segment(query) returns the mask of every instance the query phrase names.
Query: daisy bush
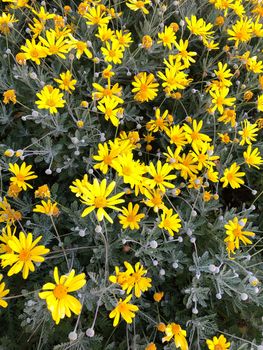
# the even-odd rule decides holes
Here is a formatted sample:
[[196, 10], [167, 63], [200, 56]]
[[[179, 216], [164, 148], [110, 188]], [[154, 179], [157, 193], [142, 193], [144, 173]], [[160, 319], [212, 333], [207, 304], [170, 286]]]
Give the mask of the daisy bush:
[[54, 349], [159, 350], [163, 349], [200, 350], [263, 350], [263, 345], [262, 240], [263, 226], [262, 154], [263, 102], [263, 4], [261, 0], [104, 0], [64, 1], [2, 0], [0, 4], [0, 92], [1, 96], [0, 137], [0, 349]]

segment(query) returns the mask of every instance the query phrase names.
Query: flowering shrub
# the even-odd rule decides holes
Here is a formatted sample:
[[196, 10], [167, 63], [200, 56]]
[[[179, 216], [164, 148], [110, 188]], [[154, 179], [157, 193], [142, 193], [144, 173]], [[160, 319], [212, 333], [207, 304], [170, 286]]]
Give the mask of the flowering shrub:
[[261, 0], [124, 0], [48, 1], [2, 0], [0, 19], [0, 86], [1, 100], [0, 129], [0, 270], [0, 349], [130, 349], [153, 350], [159, 349], [263, 350], [262, 237], [262, 186], [263, 70], [262, 47], [263, 27], [263, 5]]

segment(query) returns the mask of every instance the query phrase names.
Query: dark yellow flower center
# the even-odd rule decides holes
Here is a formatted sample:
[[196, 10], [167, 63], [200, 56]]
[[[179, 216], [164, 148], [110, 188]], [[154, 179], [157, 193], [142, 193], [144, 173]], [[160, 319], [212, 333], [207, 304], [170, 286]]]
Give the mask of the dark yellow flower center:
[[154, 181], [157, 183], [162, 183], [164, 180], [162, 175], [159, 174], [154, 177]]
[[223, 350], [222, 346], [220, 344], [216, 344], [214, 348], [214, 350]]
[[97, 196], [99, 197], [95, 198], [94, 203], [95, 207], [98, 208], [102, 208], [107, 206], [107, 201], [105, 197], [103, 196]]
[[60, 299], [64, 298], [67, 294], [67, 289], [64, 285], [60, 284], [58, 284], [55, 288], [53, 292], [54, 296], [58, 299]]
[[19, 257], [19, 259], [23, 261], [27, 261], [30, 260], [31, 256], [31, 251], [26, 249], [24, 249], [20, 252]]

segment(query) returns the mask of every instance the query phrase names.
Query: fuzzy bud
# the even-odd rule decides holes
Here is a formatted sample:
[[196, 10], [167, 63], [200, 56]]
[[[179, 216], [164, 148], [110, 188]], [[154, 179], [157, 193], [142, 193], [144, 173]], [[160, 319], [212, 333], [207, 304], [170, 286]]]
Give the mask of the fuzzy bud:
[[76, 332], [74, 331], [73, 331], [69, 333], [68, 338], [70, 341], [75, 341], [76, 340], [78, 336]]
[[95, 333], [94, 329], [92, 328], [88, 328], [86, 331], [86, 336], [90, 337], [90, 338], [94, 337]]

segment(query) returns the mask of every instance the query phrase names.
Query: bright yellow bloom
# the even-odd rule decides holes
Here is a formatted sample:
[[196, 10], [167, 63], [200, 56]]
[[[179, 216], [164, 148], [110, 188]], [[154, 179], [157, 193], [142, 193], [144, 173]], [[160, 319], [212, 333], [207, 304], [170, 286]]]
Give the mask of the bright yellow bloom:
[[231, 241], [235, 243], [236, 250], [237, 249], [239, 249], [240, 243], [240, 241], [246, 245], [248, 244], [252, 244], [252, 241], [247, 237], [254, 237], [255, 235], [253, 232], [249, 231], [242, 231], [247, 221], [247, 218], [243, 218], [240, 220], [236, 217], [235, 216], [233, 220], [229, 220], [228, 223], [224, 226], [226, 230], [226, 234], [227, 236], [224, 241], [226, 242]]
[[242, 126], [242, 131], [239, 131], [238, 134], [241, 135], [242, 139], [240, 142], [240, 145], [244, 145], [245, 143], [250, 144], [251, 144], [251, 141], [256, 141], [257, 133], [258, 130], [259, 132], [259, 128], [258, 128], [256, 123], [251, 124], [246, 118], [245, 120], [241, 122]]
[[145, 200], [144, 201], [145, 204], [150, 207], [156, 212], [161, 209], [161, 210], [165, 210], [166, 208], [165, 203], [164, 205], [163, 198], [164, 194], [160, 189], [156, 189], [150, 190], [147, 189], [144, 193], [147, 199]]
[[116, 39], [121, 47], [123, 47], [123, 49], [129, 47], [133, 41], [131, 37], [131, 32], [127, 31], [127, 30], [123, 32], [122, 30], [116, 30], [115, 35], [116, 35]]
[[141, 72], [134, 76], [134, 80], [131, 84], [135, 87], [132, 90], [133, 93], [135, 93], [134, 99], [137, 101], [141, 102], [145, 102], [152, 101], [157, 95], [157, 94], [159, 83], [155, 82], [155, 78], [153, 74], [152, 73], [148, 74], [148, 76], [146, 72]]
[[98, 27], [98, 33], [94, 35], [97, 37], [103, 42], [110, 40], [114, 37], [114, 31], [107, 27], [107, 25], [102, 25]]
[[195, 15], [192, 15], [190, 19], [188, 17], [184, 18], [188, 25], [187, 27], [190, 31], [191, 33], [195, 35], [200, 36], [204, 39], [211, 37], [214, 32], [215, 31], [211, 30], [213, 27], [214, 26], [210, 23], [207, 24], [202, 18], [198, 19], [198, 21]]
[[132, 320], [135, 316], [135, 312], [139, 310], [139, 309], [136, 305], [130, 304], [129, 303], [132, 297], [132, 294], [125, 299], [126, 300], [119, 299], [119, 301], [117, 305], [111, 312], [109, 315], [110, 318], [114, 318], [113, 325], [115, 328], [118, 324], [121, 316], [126, 322], [127, 323], [132, 323]]
[[149, 121], [146, 125], [147, 130], [152, 132], [165, 131], [166, 133], [169, 131], [168, 127], [171, 123], [169, 120], [169, 111], [167, 110], [166, 109], [162, 115], [161, 114], [160, 108], [156, 108], [155, 113], [155, 119]]
[[249, 19], [245, 17], [243, 17], [234, 24], [231, 29], [228, 29], [227, 32], [229, 35], [228, 41], [235, 41], [235, 47], [237, 48], [239, 44], [239, 42], [245, 42], [249, 41], [252, 37], [253, 32], [252, 27], [252, 19]]
[[83, 273], [75, 275], [75, 269], [71, 270], [69, 274], [59, 277], [58, 269], [59, 268], [55, 267], [53, 276], [54, 276], [55, 283], [46, 283], [42, 288], [43, 291], [39, 293], [39, 297], [46, 300], [48, 310], [51, 312], [53, 319], [57, 325], [64, 316], [71, 317], [71, 312], [79, 316], [82, 306], [78, 299], [77, 299], [68, 293], [74, 292], [82, 288], [86, 283], [85, 274]]
[[185, 72], [179, 71], [178, 72], [178, 68], [174, 67], [169, 67], [171, 68], [165, 68], [165, 75], [163, 72], [159, 71], [157, 73], [158, 77], [162, 79], [164, 81], [162, 85], [165, 89], [164, 91], [168, 93], [178, 89], [184, 89], [191, 83], [193, 79], [188, 78], [188, 76]]
[[222, 87], [228, 87], [232, 85], [231, 81], [229, 80], [233, 75], [234, 74], [230, 73], [230, 69], [228, 69], [228, 67], [226, 63], [223, 65], [222, 62], [219, 62], [218, 65], [218, 70], [214, 70], [214, 72], [218, 80], [222, 83], [221, 86]]
[[239, 167], [235, 161], [230, 167], [231, 168], [226, 168], [224, 172], [224, 176], [219, 180], [222, 182], [223, 182], [223, 188], [228, 186], [229, 185], [234, 189], [241, 187], [239, 186], [243, 184], [244, 184], [244, 180], [240, 178], [246, 174], [243, 172], [238, 172], [239, 168], [240, 170], [240, 165]]
[[185, 136], [189, 144], [190, 143], [192, 146], [193, 150], [195, 150], [195, 151], [201, 148], [203, 142], [210, 142], [211, 140], [211, 138], [207, 135], [199, 132], [202, 130], [203, 122], [201, 119], [198, 123], [195, 119], [193, 120], [192, 129], [189, 125], [185, 124], [183, 125], [183, 129], [185, 132]]
[[252, 148], [251, 144], [250, 144], [247, 149], [247, 150], [243, 152], [243, 156], [246, 163], [249, 167], [251, 166], [256, 168], [259, 169], [259, 165], [263, 164], [263, 160], [258, 149], [259, 148], [255, 148], [252, 152]]
[[2, 282], [3, 276], [4, 275], [0, 274], [0, 307], [6, 308], [8, 305], [8, 304], [4, 299], [4, 298], [8, 293], [9, 295], [10, 290], [9, 289], [5, 289], [5, 282]]
[[128, 208], [122, 207], [122, 211], [120, 212], [123, 213], [119, 215], [119, 219], [121, 226], [122, 224], [123, 229], [129, 228], [132, 230], [139, 229], [139, 223], [141, 219], [146, 215], [142, 213], [138, 214], [139, 209], [139, 205], [135, 203], [134, 207], [131, 201], [130, 203], [129, 201]]
[[181, 227], [181, 221], [178, 214], [173, 212], [173, 209], [168, 209], [170, 210], [165, 210], [161, 215], [161, 220], [158, 226], [158, 227], [163, 228], [168, 231], [168, 233], [172, 236], [174, 236], [174, 232], [179, 232], [179, 230]]
[[66, 59], [65, 53], [68, 53], [70, 49], [69, 40], [65, 38], [65, 36], [58, 37], [57, 32], [52, 29], [45, 31], [46, 39], [40, 36], [39, 39], [47, 51], [48, 56], [49, 55], [56, 55], [63, 59]]
[[39, 236], [37, 239], [33, 240], [32, 232], [25, 235], [25, 233], [20, 231], [19, 235], [19, 239], [13, 235], [11, 239], [8, 240], [8, 245], [12, 251], [11, 253], [7, 253], [0, 255], [0, 259], [2, 260], [2, 266], [5, 267], [11, 264], [11, 267], [8, 272], [8, 276], [12, 276], [13, 274], [17, 274], [22, 270], [22, 275], [25, 280], [28, 277], [29, 271], [35, 271], [35, 267], [33, 263], [39, 263], [45, 260], [42, 255], [47, 254], [50, 250], [42, 245], [36, 245], [41, 240], [42, 236]]
[[119, 198], [125, 194], [125, 192], [121, 192], [113, 196], [114, 197], [106, 198], [111, 194], [116, 184], [113, 180], [107, 187], [107, 182], [105, 178], [99, 183], [95, 177], [93, 184], [87, 183], [85, 187], [83, 187], [83, 193], [81, 197], [83, 203], [88, 206], [83, 212], [81, 216], [84, 217], [97, 208], [97, 217], [99, 221], [102, 221], [104, 217], [111, 223], [113, 223], [112, 219], [105, 210], [104, 208], [109, 208], [118, 211], [122, 210], [120, 208], [116, 207], [116, 205], [124, 202], [124, 200]]
[[49, 216], [58, 216], [60, 212], [57, 206], [57, 204], [56, 202], [52, 203], [49, 198], [47, 201], [42, 200], [41, 203], [41, 205], [36, 205], [36, 206], [33, 210], [33, 212], [37, 212], [45, 214]]
[[103, 103], [101, 100], [99, 103], [97, 109], [103, 113], [104, 113], [104, 117], [108, 122], [109, 118], [111, 122], [116, 128], [119, 124], [119, 118], [121, 117], [122, 113], [121, 114], [122, 110], [119, 106], [118, 108], [119, 103], [118, 98], [117, 100], [113, 94], [111, 97], [107, 96], [103, 98]]
[[110, 44], [108, 41], [105, 43], [106, 47], [102, 47], [101, 50], [102, 53], [106, 62], [112, 62], [115, 64], [120, 64], [122, 63], [123, 53], [124, 51], [123, 46], [121, 46], [117, 40], [113, 40]]
[[12, 13], [12, 15], [8, 13], [2, 12], [1, 16], [0, 17], [0, 33], [5, 34], [5, 35], [10, 33], [10, 28], [12, 28], [13, 24], [13, 23], [18, 22], [18, 19], [17, 21]]
[[63, 98], [64, 94], [60, 92], [60, 90], [56, 88], [54, 88], [50, 85], [45, 85], [42, 90], [38, 93], [35, 95], [40, 99], [36, 101], [36, 105], [37, 104], [39, 109], [47, 109], [52, 114], [57, 113], [57, 108], [63, 108], [66, 102]]
[[152, 2], [149, 0], [126, 0], [126, 4], [132, 11], [136, 11], [141, 10], [144, 14], [148, 14], [149, 12], [145, 7], [145, 5], [149, 4]]
[[192, 58], [198, 54], [195, 52], [188, 52], [187, 50], [189, 43], [189, 41], [187, 40], [183, 41], [183, 39], [180, 39], [179, 43], [175, 42], [175, 44], [174, 42], [176, 49], [180, 52], [175, 55], [176, 60], [177, 59], [178, 61], [178, 59], [182, 61], [184, 66], [187, 68], [193, 63], [196, 62], [194, 58]]
[[48, 185], [44, 184], [46, 185], [39, 186], [35, 192], [35, 198], [50, 198], [50, 191]]
[[109, 84], [105, 87], [104, 87], [97, 83], [93, 83], [92, 85], [94, 89], [98, 90], [92, 93], [92, 98], [96, 100], [100, 100], [100, 102], [104, 103], [108, 96], [109, 97], [113, 97], [118, 103], [122, 103], [125, 101], [121, 98], [122, 92], [122, 87], [120, 87], [118, 83], [114, 84], [111, 88], [111, 84]]
[[39, 11], [34, 10], [34, 8], [31, 8], [32, 13], [38, 17], [44, 24], [47, 20], [52, 19], [54, 18], [55, 14], [53, 13], [46, 12], [44, 7], [42, 6], [41, 5]]
[[222, 115], [224, 112], [224, 105], [229, 106], [233, 106], [236, 100], [236, 98], [232, 97], [227, 97], [227, 96], [229, 92], [229, 88], [225, 87], [221, 88], [214, 91], [210, 90], [209, 93], [211, 95], [212, 99], [212, 104], [214, 104], [214, 105], [211, 110], [214, 111], [218, 110]]
[[2, 2], [12, 3], [10, 5], [10, 6], [13, 10], [14, 9], [25, 7], [29, 7], [28, 4], [29, 0], [2, 0]]
[[59, 88], [62, 90], [64, 90], [70, 93], [75, 90], [75, 85], [77, 82], [77, 80], [76, 79], [72, 79], [72, 74], [68, 69], [67, 71], [60, 74], [60, 79], [55, 78], [54, 80], [58, 83], [59, 83]]
[[111, 18], [110, 16], [106, 16], [105, 18], [106, 13], [103, 9], [102, 5], [98, 5], [90, 8], [88, 10], [84, 15], [84, 18], [89, 19], [86, 22], [87, 25], [99, 25], [99, 26], [108, 24]]
[[160, 33], [158, 33], [158, 36], [160, 40], [157, 41], [157, 43], [162, 43], [165, 48], [167, 46], [169, 50], [171, 50], [173, 45], [176, 43], [176, 36], [172, 28], [170, 27], [165, 26], [164, 31]]
[[43, 47], [41, 43], [40, 42], [36, 44], [35, 39], [31, 39], [31, 42], [28, 38], [26, 41], [26, 45], [23, 45], [21, 46], [21, 50], [25, 52], [25, 59], [27, 60], [31, 60], [37, 64], [38, 65], [40, 65], [41, 62], [40, 59], [43, 58], [47, 57], [48, 53], [48, 52], [47, 48]]
[[228, 133], [223, 133], [225, 134], [219, 133], [218, 132], [218, 136], [221, 138], [221, 142], [227, 144], [231, 142], [231, 140]]
[[3, 98], [3, 103], [6, 104], [10, 103], [10, 100], [14, 105], [17, 101], [16, 97], [16, 93], [14, 89], [12, 89], [4, 91], [3, 95], [4, 99]]
[[114, 159], [112, 167], [117, 171], [118, 175], [119, 176], [123, 177], [124, 184], [125, 183], [129, 183], [132, 189], [134, 186], [139, 185], [143, 174], [147, 171], [144, 165], [140, 164], [140, 160], [134, 161], [132, 152], [128, 152], [130, 153], [118, 155], [118, 158]]
[[194, 160], [198, 163], [197, 165], [197, 169], [200, 170], [204, 169], [202, 168], [204, 167], [209, 168], [213, 166], [215, 166], [215, 161], [219, 159], [219, 156], [217, 156], [213, 155], [213, 148], [209, 143], [205, 143], [205, 141], [200, 148], [195, 150], [195, 152], [191, 152], [192, 155]]
[[151, 278], [145, 277], [144, 276], [147, 272], [147, 270], [142, 266], [140, 262], [136, 263], [134, 269], [131, 264], [126, 261], [125, 260], [124, 264], [126, 268], [126, 272], [125, 272], [129, 277], [125, 279], [121, 286], [123, 290], [126, 290], [127, 294], [130, 294], [134, 288], [134, 293], [137, 298], [141, 297], [142, 292], [144, 292], [148, 290], [151, 286]]
[[181, 172], [180, 174], [186, 181], [188, 177], [192, 177], [194, 174], [198, 173], [197, 165], [196, 161], [190, 152], [187, 154], [185, 154], [185, 153], [180, 156], [177, 157], [177, 159], [178, 163], [174, 165], [175, 169], [182, 171]]
[[207, 339], [206, 342], [207, 345], [209, 350], [228, 350], [231, 344], [229, 343], [231, 342], [227, 342], [227, 339], [222, 335], [220, 335], [219, 338], [215, 336], [214, 335], [213, 340], [211, 340]]
[[165, 332], [166, 336], [162, 338], [162, 342], [170, 341], [173, 337], [175, 345], [177, 348], [181, 348], [181, 350], [188, 350], [188, 346], [186, 338], [186, 331], [181, 328], [179, 324], [173, 323], [169, 324], [165, 327]]
[[154, 162], [150, 162], [149, 166], [147, 166], [148, 173], [152, 176], [152, 179], [148, 179], [147, 182], [149, 184], [150, 188], [154, 188], [157, 187], [163, 192], [167, 191], [166, 190], [166, 186], [168, 188], [174, 188], [175, 186], [169, 182], [168, 181], [174, 180], [177, 176], [169, 173], [173, 170], [172, 166], [167, 163], [163, 164], [160, 160], [158, 160], [155, 168]]
[[175, 144], [177, 148], [181, 148], [185, 146], [188, 142], [186, 138], [184, 128], [178, 124], [176, 125], [175, 125], [166, 131], [166, 133], [170, 140], [170, 144]]
[[33, 171], [29, 171], [32, 167], [32, 165], [28, 165], [28, 167], [24, 161], [21, 166], [20, 168], [17, 163], [13, 164], [9, 163], [9, 171], [13, 173], [16, 176], [12, 176], [10, 179], [10, 181], [18, 186], [24, 190], [27, 190], [27, 187], [31, 188], [33, 187], [26, 182], [26, 181], [31, 180], [37, 178], [37, 174], [36, 176]]
[[98, 147], [98, 155], [93, 155], [93, 159], [100, 162], [94, 165], [94, 169], [99, 169], [105, 175], [108, 171], [109, 167], [111, 167], [113, 163], [112, 163], [114, 159], [118, 156], [121, 150], [114, 148], [112, 150], [111, 146], [113, 146], [113, 142], [109, 141], [110, 148], [107, 143], [99, 144]]
[[92, 58], [92, 54], [90, 50], [88, 49], [88, 45], [87, 43], [83, 41], [77, 40], [71, 35], [69, 41], [70, 49], [75, 49], [76, 51], [76, 55], [77, 59], [81, 59], [79, 58], [84, 54], [90, 59]]

